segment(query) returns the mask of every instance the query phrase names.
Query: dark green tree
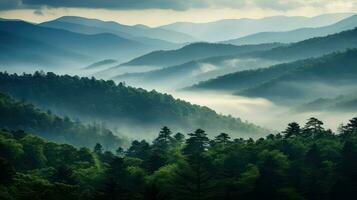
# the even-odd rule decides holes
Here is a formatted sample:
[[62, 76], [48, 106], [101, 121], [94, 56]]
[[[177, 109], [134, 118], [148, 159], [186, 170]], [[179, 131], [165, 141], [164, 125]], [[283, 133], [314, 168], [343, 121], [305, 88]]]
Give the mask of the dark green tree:
[[12, 180], [16, 172], [14, 168], [8, 161], [3, 158], [0, 157], [0, 186], [2, 185], [6, 185], [12, 182]]
[[286, 129], [283, 133], [285, 134], [285, 138], [290, 138], [288, 137], [296, 136], [300, 135], [301, 131], [300, 125], [298, 123], [294, 122], [290, 123], [289, 123], [287, 128]]
[[185, 136], [185, 135], [179, 132], [174, 135], [174, 139], [175, 143], [179, 143], [180, 144], [184, 142]]
[[225, 145], [229, 143], [230, 141], [231, 143], [230, 139], [231, 139], [229, 135], [225, 133], [220, 133], [219, 135], [215, 137], [214, 142], [217, 143]]
[[103, 149], [101, 144], [99, 143], [97, 143], [94, 148], [93, 152], [97, 154], [102, 154], [103, 153]]
[[307, 134], [313, 138], [314, 138], [323, 133], [324, 129], [322, 126], [323, 124], [324, 123], [316, 118], [312, 117], [306, 122], [304, 129], [304, 133]]

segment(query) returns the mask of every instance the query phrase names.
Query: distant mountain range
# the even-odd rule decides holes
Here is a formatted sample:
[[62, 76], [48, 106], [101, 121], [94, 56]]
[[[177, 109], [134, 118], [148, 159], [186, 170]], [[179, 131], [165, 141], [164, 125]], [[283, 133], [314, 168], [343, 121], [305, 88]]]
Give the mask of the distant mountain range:
[[236, 59], [231, 56], [221, 56], [217, 57], [212, 57], [195, 61], [192, 61], [182, 64], [144, 72], [124, 73], [110, 78], [114, 80], [119, 81], [123, 81], [129, 84], [137, 86], [151, 89], [153, 88], [166, 90], [169, 89], [180, 89], [202, 81], [208, 80], [228, 73], [261, 67], [267, 67], [275, 63], [269, 60], [257, 59]]
[[334, 24], [326, 26], [313, 28], [302, 28], [290, 31], [282, 32], [262, 32], [250, 35], [236, 39], [225, 41], [223, 43], [238, 45], [253, 44], [257, 44], [271, 42], [287, 43], [296, 42], [304, 40], [315, 37], [319, 37], [328, 35], [351, 29], [357, 28], [357, 15], [353, 15]]
[[280, 16], [268, 17], [260, 19], [249, 19], [245, 18], [241, 19], [230, 19], [213, 22], [203, 23], [196, 23], [180, 22], [159, 27], [163, 29], [179, 32], [191, 35], [201, 40], [213, 42], [223, 41], [237, 38], [261, 32], [276, 31], [288, 31], [300, 28], [317, 27], [330, 25], [352, 15], [351, 13], [341, 13], [337, 14], [326, 14], [310, 18], [306, 17], [294, 17]]
[[[259, 59], [235, 59], [236, 56], [250, 52], [261, 51], [274, 48], [283, 45], [278, 43], [270, 44], [251, 45], [239, 46], [204, 43], [195, 43], [175, 51], [160, 51], [145, 55], [134, 60], [129, 63], [136, 64], [136, 68], [141, 64], [152, 65], [156, 67], [152, 70], [141, 72], [134, 72], [118, 73], [116, 70], [128, 65], [129, 64], [122, 64], [121, 66], [107, 70], [113, 72], [108, 74], [112, 75], [117, 73], [118, 75], [109, 77], [118, 81], [124, 81], [130, 84], [146, 88], [173, 88], [177, 89], [194, 84], [195, 83], [239, 70], [255, 68], [264, 66], [268, 66], [274, 63], [269, 61], [266, 62]], [[157, 61], [167, 65], [165, 67], [160, 65], [161, 64], [153, 65]], [[208, 54], [212, 57], [205, 58]]]
[[[59, 66], [58, 60], [46, 57], [46, 48], [42, 48], [42, 45], [51, 46], [50, 50], [56, 48], [59, 56], [66, 54], [65, 58], [69, 60], [77, 54], [82, 55], [81, 64], [105, 58], [112, 57], [119, 59], [127, 59], [136, 55], [147, 52], [153, 49], [153, 48], [147, 45], [134, 41], [119, 37], [109, 33], [104, 33], [92, 35], [82, 34], [72, 32], [60, 29], [47, 28], [21, 21], [14, 21], [0, 20], [0, 34], [2, 34], [1, 38], [5, 37], [18, 37], [25, 38], [20, 41], [16, 39], [7, 40], [5, 44], [2, 44], [3, 54], [7, 55], [7, 60], [2, 60], [1, 62], [16, 61], [18, 56], [23, 58], [27, 55], [23, 48], [14, 49], [15, 46], [19, 45], [40, 50], [39, 53], [41, 59], [51, 61], [51, 65]], [[28, 64], [50, 64], [48, 63], [37, 63], [35, 59], [32, 62], [30, 59]], [[7, 52], [6, 49], [12, 49], [12, 52]], [[42, 51], [44, 55], [40, 55]]]
[[[17, 65], [26, 65], [30, 68], [38, 67], [38, 65], [43, 65], [50, 69], [53, 69], [53, 66], [72, 64], [76, 62], [80, 62], [82, 60], [88, 60], [88, 57], [71, 51], [72, 50], [60, 48], [56, 46], [33, 39], [28, 39], [27, 37], [23, 37], [13, 33], [0, 30], [0, 63], [1, 67], [13, 67]], [[0, 24], [2, 24], [1, 20]]]
[[71, 31], [89, 34], [103, 33], [103, 32], [115, 34], [121, 37], [128, 38], [128, 39], [137, 40], [137, 38], [142, 38], [144, 41], [149, 40], [153, 41], [154, 38], [158, 42], [184, 43], [191, 42], [198, 40], [188, 34], [180, 33], [175, 31], [167, 30], [159, 28], [151, 28], [147, 26], [143, 25], [139, 25], [131, 26], [120, 24], [116, 22], [110, 21], [103, 21], [96, 19], [92, 19], [80, 17], [72, 16], [65, 16], [49, 22], [42, 23], [41, 26], [71, 30]]
[[176, 50], [162, 51], [155, 51], [136, 58], [126, 63], [121, 64], [121, 66], [137, 66], [141, 65], [148, 66], [158, 66], [156, 67], [179, 65], [188, 62], [206, 58], [215, 56], [213, 57], [232, 55], [242, 54], [251, 52], [267, 50], [277, 47], [282, 46], [282, 44], [274, 43], [270, 43], [255, 45], [251, 45], [237, 46], [228, 44], [206, 43], [193, 43]]
[[[163, 51], [155, 52], [142, 56], [131, 61], [128, 63], [139, 65], [152, 65], [161, 66], [157, 62], [171, 64], [180, 61], [181, 55], [185, 55], [184, 58], [194, 59], [195, 57], [191, 55], [193, 51], [186, 51], [186, 49], [197, 49], [198, 53], [202, 49], [212, 49], [204, 52], [209, 52], [212, 57], [208, 58], [193, 60], [186, 63], [147, 72], [120, 74], [112, 78], [119, 81], [126, 81], [132, 84], [139, 84], [141, 86], [153, 84], [155, 86], [174, 86], [175, 89], [180, 85], [184, 87], [203, 81], [236, 71], [266, 67], [272, 64], [295, 61], [301, 59], [323, 56], [323, 55], [338, 51], [344, 51], [349, 48], [357, 48], [357, 29], [354, 29], [322, 37], [314, 38], [295, 43], [284, 45], [276, 43], [272, 44], [268, 44], [241, 46], [227, 46], [215, 44], [207, 44], [203, 43], [193, 44], [175, 51]], [[213, 56], [225, 51], [217, 47], [226, 48], [231, 55], [221, 56]], [[262, 76], [262, 81], [266, 78]], [[237, 53], [232, 55], [233, 52]], [[187, 60], [181, 60], [182, 62]]]
[[279, 47], [263, 52], [256, 52], [249, 55], [252, 57], [257, 57], [267, 59], [286, 61], [304, 59], [312, 57], [317, 57], [334, 52], [339, 51], [343, 51], [350, 48], [357, 48], [357, 28], [350, 30], [323, 37], [318, 37], [309, 39], [295, 43], [285, 46]]
[[[0, 49], [2, 53], [0, 63], [2, 69], [10, 71], [18, 66], [22, 67], [20, 71], [33, 71], [33, 69], [52, 70], [58, 69], [64, 71], [79, 69], [94, 64], [94, 66], [104, 60], [115, 60], [119, 63], [125, 63], [117, 68], [115, 63], [106, 63], [105, 67], [110, 69], [102, 72], [100, 77], [117, 76], [124, 73], [141, 72], [166, 67], [179, 65], [212, 57], [229, 56], [242, 58], [243, 54], [247, 53], [247, 57], [271, 60], [276, 63], [280, 62], [306, 58], [312, 56], [318, 56], [348, 47], [354, 47], [354, 41], [338, 41], [342, 47], [338, 47], [338, 43], [329, 45], [327, 43], [319, 46], [315, 40], [305, 41], [305, 43], [295, 43], [286, 47], [282, 47], [271, 50], [271, 46], [264, 44], [260, 44], [256, 46], [245, 46], [239, 47], [227, 44], [219, 44], [197, 43], [184, 46], [188, 42], [192, 42], [201, 39], [186, 33], [174, 30], [167, 30], [168, 26], [153, 28], [142, 25], [129, 26], [117, 23], [72, 16], [67, 16], [39, 24], [28, 23], [23, 21], [0, 19], [0, 35], [1, 39]], [[313, 18], [295, 17], [283, 17], [279, 16], [255, 20], [251, 19], [229, 20], [205, 24], [218, 30], [235, 31], [245, 30], [238, 27], [249, 25], [265, 28], [271, 27], [279, 21], [279, 27], [292, 27], [325, 25], [346, 17], [351, 14], [330, 14]], [[353, 26], [355, 18], [351, 17], [336, 24], [332, 25], [329, 31], [335, 31]], [[134, 65], [145, 66], [143, 70], [131, 70], [122, 67]], [[204, 29], [195, 26], [193, 33], [198, 33]], [[228, 28], [223, 29], [226, 23], [233, 25]], [[301, 49], [310, 49], [307, 52]], [[291, 25], [281, 26], [286, 23]], [[251, 31], [257, 31], [253, 27]], [[273, 44], [277, 47], [282, 45]], [[213, 30], [212, 34], [216, 35]]]

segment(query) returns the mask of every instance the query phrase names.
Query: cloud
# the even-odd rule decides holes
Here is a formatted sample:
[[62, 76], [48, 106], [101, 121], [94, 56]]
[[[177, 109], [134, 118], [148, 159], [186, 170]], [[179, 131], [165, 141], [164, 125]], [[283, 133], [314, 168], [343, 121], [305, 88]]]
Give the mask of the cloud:
[[257, 7], [268, 9], [283, 11], [292, 9], [309, 5], [308, 1], [294, 0], [255, 0], [254, 2]]
[[203, 8], [208, 7], [209, 0], [194, 0], [190, 1], [180, 0], [0, 0], [0, 10], [12, 9], [23, 8], [39, 8], [44, 7], [61, 8], [95, 8], [112, 9], [125, 10], [156, 9], [163, 9], [182, 10], [186, 10], [192, 8]]
[[25, 8], [40, 9], [44, 7], [55, 8], [97, 8], [115, 10], [132, 10], [155, 9], [168, 9], [180, 11], [197, 8], [243, 8], [246, 6], [252, 6], [258, 8], [279, 11], [286, 11], [306, 7], [320, 8], [335, 4], [336, 2], [340, 2], [356, 6], [356, 0], [0, 0], [0, 10], [7, 10]]
[[36, 15], [43, 16], [44, 14], [42, 10], [38, 9], [39, 10], [35, 10], [33, 13]]
[[20, 6], [21, 1], [19, 0], [0, 0], [0, 10], [9, 10], [19, 8]]

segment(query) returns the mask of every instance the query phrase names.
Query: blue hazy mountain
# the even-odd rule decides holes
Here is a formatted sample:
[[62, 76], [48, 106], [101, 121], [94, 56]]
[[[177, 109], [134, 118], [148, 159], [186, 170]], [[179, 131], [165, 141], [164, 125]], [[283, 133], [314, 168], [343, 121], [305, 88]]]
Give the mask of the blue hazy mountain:
[[113, 59], [104, 59], [106, 60], [102, 60], [89, 65], [83, 69], [86, 69], [84, 70], [100, 69], [104, 67], [107, 67], [118, 63], [118, 61]]
[[90, 19], [81, 17], [71, 16], [65, 16], [54, 20], [57, 22], [65, 22], [74, 24], [78, 24], [86, 26], [99, 28], [109, 30], [115, 31], [119, 33], [124, 33], [129, 35], [133, 37], [142, 37], [155, 39], [164, 40], [171, 42], [178, 43], [185, 43], [197, 40], [188, 34], [181, 33], [169, 30], [158, 28], [152, 28], [144, 25], [140, 25], [130, 26], [117, 23], [111, 21], [107, 22], [95, 19]]
[[179, 22], [159, 27], [161, 28], [193, 35], [195, 37], [205, 41], [223, 41], [231, 39], [235, 39], [241, 37], [261, 32], [274, 31], [287, 31], [307, 27], [317, 27], [329, 25], [345, 18], [353, 14], [347, 13], [337, 13], [335, 14], [327, 14], [314, 17], [310, 18], [306, 17], [296, 17], [278, 16], [268, 17], [260, 19], [249, 19], [245, 18], [241, 19], [232, 19], [222, 20], [214, 22], [204, 23], [199, 23]]
[[350, 112], [355, 113], [357, 110], [357, 89], [355, 93], [354, 93], [342, 95], [339, 96], [334, 98], [319, 98], [315, 100], [305, 104], [298, 106], [294, 109], [292, 110], [299, 112], [323, 111], [347, 112]]
[[[46, 44], [57, 48], [76, 53], [88, 58], [82, 60], [82, 65], [87, 62], [91, 62], [109, 57], [120, 60], [128, 60], [133, 57], [147, 52], [152, 51], [152, 47], [146, 45], [138, 42], [119, 37], [116, 35], [108, 33], [97, 34], [93, 35], [81, 34], [59, 29], [48, 28], [39, 26], [22, 21], [8, 21], [2, 20], [0, 23], [0, 31], [19, 36], [20, 37]], [[13, 46], [17, 44], [17, 40], [11, 40], [8, 43], [9, 46]], [[21, 49], [14, 49], [17, 51], [21, 51]], [[17, 60], [14, 55], [12, 59]], [[37, 48], [35, 44], [33, 48]], [[42, 59], [47, 59], [43, 57]]]
[[122, 66], [141, 66], [139, 65], [148, 66], [157, 66], [157, 67], [177, 65], [196, 60], [212, 57], [241, 54], [250, 52], [267, 50], [276, 47], [281, 46], [281, 44], [275, 43], [271, 43], [255, 45], [251, 45], [237, 46], [228, 44], [210, 43], [194, 43], [185, 46], [179, 49], [166, 51], [155, 51], [136, 58], [126, 63], [123, 63]]
[[202, 81], [208, 80], [226, 74], [249, 69], [254, 69], [260, 67], [267, 67], [275, 63], [269, 60], [257, 59], [236, 59], [235, 56], [219, 56], [217, 57], [213, 57], [192, 61], [186, 63], [143, 72], [124, 73], [110, 78], [114, 79], [112, 80], [121, 81], [140, 87], [161, 89], [165, 90], [169, 89], [180, 89]]
[[[115, 30], [115, 27], [102, 28], [100, 27], [86, 25], [80, 24], [75, 20], [73, 20], [74, 22], [70, 22], [70, 17], [63, 17], [61, 18], [39, 24], [39, 26], [66, 30], [83, 34], [95, 34], [110, 33], [118, 36], [124, 38], [138, 42], [150, 46], [154, 49], [173, 49], [179, 47], [180, 45], [176, 43], [169, 42], [164, 40], [156, 39], [151, 38], [142, 36], [143, 37], [135, 36], [134, 36], [126, 32]], [[102, 22], [104, 25], [106, 22]], [[98, 20], [99, 24], [101, 21]], [[63, 21], [61, 21], [65, 19], [67, 20]], [[85, 20], [85, 18], [82, 19]], [[97, 24], [92, 24], [95, 25]]]
[[353, 15], [334, 24], [326, 26], [314, 28], [302, 28], [290, 31], [282, 32], [263, 32], [250, 35], [236, 39], [225, 41], [223, 43], [233, 44], [235, 45], [256, 44], [269, 42], [273, 42], [288, 43], [302, 41], [310, 38], [324, 36], [355, 28], [357, 25], [357, 15]]
[[285, 61], [303, 59], [312, 57], [316, 57], [331, 53], [337, 51], [343, 51], [349, 48], [357, 48], [357, 28], [350, 30], [341, 32], [323, 37], [318, 37], [305, 40], [285, 46], [279, 47], [263, 52], [258, 52], [251, 55], [253, 57], [258, 57], [268, 59]]
[[268, 68], [244, 71], [230, 74], [223, 76], [201, 83], [190, 88], [191, 89], [201, 89], [234, 91], [239, 95], [253, 97], [261, 97], [276, 101], [287, 103], [292, 103], [315, 99], [319, 97], [333, 97], [344, 93], [348, 93], [353, 91], [357, 82], [357, 68], [354, 66], [357, 61], [357, 50], [349, 50], [342, 53], [334, 53], [318, 58], [297, 61], [290, 63], [276, 65]]
[[79, 62], [82, 60], [88, 60], [89, 58], [83, 55], [73, 52], [69, 50], [62, 49], [53, 45], [39, 41], [30, 39], [16, 35], [16, 34], [3, 31], [0, 31], [0, 61], [1, 67], [15, 67], [19, 65], [26, 65], [30, 67], [35, 67], [46, 66], [50, 68], [54, 66], [58, 66], [66, 64], [71, 64], [71, 61], [75, 62]]

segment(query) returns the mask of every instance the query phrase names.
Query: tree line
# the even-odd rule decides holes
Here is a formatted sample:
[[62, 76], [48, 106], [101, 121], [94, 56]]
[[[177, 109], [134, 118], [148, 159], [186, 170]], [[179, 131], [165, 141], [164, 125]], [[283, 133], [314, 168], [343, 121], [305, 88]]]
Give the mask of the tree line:
[[84, 148], [77, 149], [69, 145], [49, 142], [36, 136], [19, 131], [2, 130], [0, 134], [0, 199], [157, 199], [161, 200], [170, 199], [270, 199], [351, 199], [357, 188], [357, 117], [340, 127], [337, 134], [325, 128], [323, 122], [316, 118], [311, 118], [302, 126], [295, 122], [289, 124], [285, 130], [277, 134], [271, 134], [258, 140], [238, 138], [232, 139], [228, 133], [221, 133], [212, 139], [208, 138], [206, 132], [200, 129], [188, 134], [174, 133], [167, 127], [163, 127], [156, 138], [150, 143], [144, 140], [134, 140], [129, 148], [118, 147], [115, 152], [105, 151], [99, 142], [92, 149]]

